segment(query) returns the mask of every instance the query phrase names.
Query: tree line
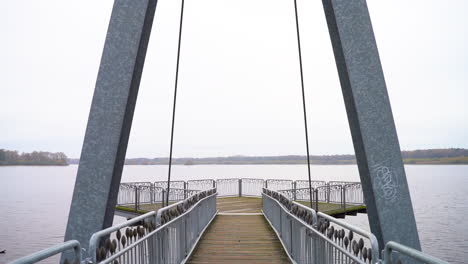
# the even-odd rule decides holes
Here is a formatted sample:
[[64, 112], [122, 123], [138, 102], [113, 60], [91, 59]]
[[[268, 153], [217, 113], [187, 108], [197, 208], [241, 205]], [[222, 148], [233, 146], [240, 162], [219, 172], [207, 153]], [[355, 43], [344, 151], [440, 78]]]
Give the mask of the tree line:
[[52, 153], [53, 152], [34, 151], [30, 153], [20, 153], [17, 151], [12, 150], [0, 149], [0, 165], [68, 165], [68, 159], [66, 155], [62, 152]]
[[[265, 156], [247, 156], [237, 155], [239, 156], [219, 157], [195, 158], [173, 158], [173, 164], [185, 165], [218, 164], [306, 164], [306, 156], [302, 155]], [[405, 163], [410, 164], [468, 164], [468, 149], [456, 148], [451, 148], [447, 149], [430, 149], [406, 151], [402, 151], [402, 157]], [[355, 155], [310, 155], [311, 164], [324, 165], [356, 164], [356, 160]], [[168, 157], [159, 157], [157, 158], [128, 158], [124, 161], [126, 165], [159, 165], [168, 164]], [[70, 164], [78, 164], [79, 159], [71, 159]]]

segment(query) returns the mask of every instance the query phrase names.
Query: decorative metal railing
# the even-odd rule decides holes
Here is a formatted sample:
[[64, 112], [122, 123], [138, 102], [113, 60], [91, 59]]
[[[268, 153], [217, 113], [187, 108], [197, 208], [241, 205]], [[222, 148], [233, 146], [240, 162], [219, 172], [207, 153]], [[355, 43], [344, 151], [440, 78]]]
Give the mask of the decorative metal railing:
[[[170, 188], [185, 189], [187, 188], [186, 183], [185, 181], [171, 181], [170, 184]], [[158, 181], [154, 182], [154, 184], [155, 187], [160, 187], [166, 189], [167, 189], [167, 181]]]
[[[312, 189], [312, 202], [314, 207], [317, 212], [318, 210], [318, 203], [328, 203], [339, 204], [341, 209], [345, 209], [352, 206], [361, 205], [365, 205], [363, 197], [362, 186], [360, 183], [356, 183], [341, 185], [326, 183], [326, 185], [320, 186]], [[301, 201], [310, 202], [310, 190], [307, 186], [307, 188], [299, 188], [283, 190], [278, 190], [278, 192], [282, 194], [289, 199], [295, 201]]]
[[117, 204], [134, 204], [138, 200], [138, 196], [136, 195], [135, 190], [139, 188], [149, 188], [154, 186], [151, 182], [124, 182], [126, 183], [121, 183], [119, 187], [119, 191], [117, 200]]
[[191, 180], [187, 181], [187, 185], [189, 189], [204, 190], [214, 188], [216, 187], [215, 180], [211, 179], [204, 179], [200, 180]]
[[277, 190], [290, 189], [294, 188], [293, 182], [294, 182], [293, 180], [279, 179], [267, 179], [265, 182], [265, 186], [263, 187], [273, 190]]
[[[138, 184], [132, 185], [132, 183], [122, 183], [119, 188], [119, 191], [117, 201], [117, 205], [120, 206], [129, 207], [135, 210], [142, 210], [142, 205], [149, 204], [161, 204], [161, 206], [167, 205], [171, 202], [175, 202], [183, 200], [192, 195], [196, 193], [200, 192], [200, 190], [195, 190], [184, 188], [180, 188], [172, 187], [169, 190], [169, 201], [167, 201], [166, 192], [167, 194], [167, 189], [158, 186], [165, 186], [163, 185], [154, 186], [150, 185], [140, 185]], [[181, 184], [176, 184], [173, 186], [178, 186]], [[186, 186], [185, 184], [182, 186]]]
[[[317, 213], [312, 209], [302, 205], [289, 199], [281, 193], [267, 189], [263, 189], [262, 197], [263, 199], [263, 213], [275, 231], [282, 242], [285, 249], [291, 258], [298, 263], [366, 263], [368, 260], [377, 260], [379, 255], [377, 239], [372, 234], [338, 220], [325, 214]], [[362, 236], [357, 243], [354, 239], [354, 232]], [[364, 238], [370, 246], [370, 248], [364, 247]], [[358, 247], [359, 251], [352, 251]], [[368, 257], [370, 252], [370, 259]]]
[[216, 187], [220, 196], [239, 196], [240, 194], [239, 189], [240, 191], [239, 184], [239, 179], [237, 178], [230, 178], [226, 179], [217, 179], [216, 182]]
[[89, 245], [89, 255], [86, 259], [87, 263], [136, 263], [140, 264], [153, 263], [179, 263], [188, 256], [193, 249], [204, 230], [216, 214], [216, 198], [217, 194], [216, 189], [210, 189], [198, 193], [191, 196], [186, 199], [163, 208], [134, 218], [126, 222], [100, 231], [92, 235]]
[[365, 204], [364, 196], [363, 192], [362, 185], [361, 183], [348, 183], [344, 185], [343, 186], [344, 199], [346, 199], [345, 204]]
[[[409, 257], [418, 263], [437, 264], [449, 264], [444, 261], [419, 251], [394, 242], [387, 242], [381, 257], [379, 253], [379, 246], [376, 238], [373, 234], [356, 227], [325, 214], [304, 206], [290, 199], [281, 193], [276, 191], [264, 188], [262, 194], [264, 215], [276, 233], [288, 255], [295, 263], [318, 263], [325, 264], [338, 263], [342, 264], [349, 263], [357, 263], [361, 264], [374, 263], [384, 264], [405, 263], [401, 260]], [[400, 254], [396, 257], [391, 251], [396, 251]]]
[[261, 191], [265, 183], [263, 179], [247, 178], [244, 178], [240, 179], [240, 196], [261, 196]]
[[[295, 188], [309, 188], [309, 181], [307, 180], [297, 180], [293, 183], [295, 184]], [[320, 186], [324, 186], [328, 184], [327, 183], [326, 181], [311, 181], [311, 185], [314, 189]]]
[[[205, 190], [216, 187], [220, 197], [239, 196], [248, 196], [261, 197], [262, 188], [279, 191], [290, 199], [300, 201], [310, 201], [309, 192], [309, 185], [308, 181], [302, 180], [271, 179], [241, 178], [231, 178], [227, 179], [208, 179], [181, 181], [177, 181], [171, 182], [169, 201], [166, 201], [167, 182], [163, 181], [157, 181], [153, 183], [148, 182], [122, 183], [120, 186], [117, 205], [128, 207], [137, 210], [142, 210], [144, 204], [160, 204], [163, 206], [173, 202], [180, 201], [201, 190]], [[311, 181], [313, 195], [312, 199], [315, 204], [317, 211], [317, 201], [323, 203], [331, 203], [340, 204], [342, 209], [350, 205], [360, 205], [364, 204], [364, 198], [361, 184], [358, 182], [332, 181], [328, 182], [322, 181]]]

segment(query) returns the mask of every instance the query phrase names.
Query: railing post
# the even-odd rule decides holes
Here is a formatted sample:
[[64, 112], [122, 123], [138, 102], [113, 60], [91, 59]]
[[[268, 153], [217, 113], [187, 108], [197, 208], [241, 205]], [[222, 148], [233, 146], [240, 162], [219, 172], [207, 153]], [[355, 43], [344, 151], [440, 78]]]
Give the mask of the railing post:
[[243, 196], [242, 195], [242, 178], [239, 178], [238, 183], [239, 197]]
[[[185, 258], [188, 254], [188, 249], [187, 244], [188, 246], [187, 239], [187, 220], [189, 219], [185, 218], [184, 217], [183, 223], [184, 221], [184, 236], [185, 244], [184, 242], [185, 246], [185, 252], [184, 256]], [[189, 215], [188, 217], [190, 217]]]
[[183, 189], [184, 187], [184, 200], [187, 199], [187, 184], [184, 180]]
[[330, 203], [330, 191], [331, 191], [330, 187], [330, 183], [328, 181], [326, 185], [327, 187], [327, 192], [326, 199], [327, 203]]
[[265, 188], [268, 189], [268, 180], [265, 180]]
[[290, 254], [293, 259], [294, 259], [293, 252], [293, 219], [291, 218], [289, 218], [289, 223], [290, 229], [289, 227], [290, 233]]
[[213, 189], [214, 188], [216, 188], [216, 180], [212, 180]]
[[295, 202], [297, 197], [296, 196], [297, 183], [295, 180], [293, 183], [293, 199]]
[[138, 209], [138, 188], [137, 186], [133, 187], [135, 188], [135, 203], [134, 208], [135, 206], [135, 211], [139, 210]]
[[161, 199], [162, 207], [166, 207], [165, 206], [164, 200], [166, 196], [165, 197], [165, 192], [166, 192], [164, 188], [162, 190], [162, 195]]
[[[315, 194], [315, 204], [316, 202], [315, 207], [315, 211], [318, 212], [319, 212], [318, 207], [318, 189], [316, 189], [314, 190]], [[312, 208], [312, 205], [311, 206]]]
[[346, 209], [346, 185], [343, 185], [342, 188], [342, 200], [343, 208]]

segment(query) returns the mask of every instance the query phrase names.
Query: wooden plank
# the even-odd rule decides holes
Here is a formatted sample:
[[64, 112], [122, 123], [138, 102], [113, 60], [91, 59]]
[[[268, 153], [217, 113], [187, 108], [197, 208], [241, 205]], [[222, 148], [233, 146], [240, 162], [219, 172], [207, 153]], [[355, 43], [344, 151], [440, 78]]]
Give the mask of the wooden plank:
[[284, 263], [291, 263], [282, 246], [281, 243], [263, 215], [238, 215], [234, 216], [218, 215], [210, 225], [187, 263]]
[[262, 198], [256, 197], [228, 197], [224, 198], [217, 198], [217, 208], [220, 213], [261, 213], [262, 207]]

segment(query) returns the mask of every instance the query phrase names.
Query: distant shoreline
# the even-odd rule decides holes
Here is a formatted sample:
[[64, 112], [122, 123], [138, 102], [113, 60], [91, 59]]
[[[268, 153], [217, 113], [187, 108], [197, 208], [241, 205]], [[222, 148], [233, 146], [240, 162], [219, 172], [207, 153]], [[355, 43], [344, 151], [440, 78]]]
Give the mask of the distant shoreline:
[[[172, 164], [177, 165], [185, 165], [189, 166], [194, 165], [284, 165], [307, 164], [306, 156], [296, 155], [285, 155], [281, 156], [239, 156], [217, 157], [195, 158], [185, 157], [187, 158], [172, 158]], [[430, 149], [426, 150], [402, 151], [403, 163], [410, 165], [468, 165], [468, 149]], [[310, 155], [310, 161], [311, 165], [352, 165], [357, 163], [354, 155]], [[124, 165], [167, 165], [169, 159], [166, 157], [162, 158], [127, 158]], [[67, 163], [74, 164], [78, 164], [79, 159], [69, 159]]]
[[[188, 165], [179, 163], [173, 164], [174, 165], [182, 166], [207, 165], [305, 165], [308, 163], [302, 162], [296, 163], [196, 163]], [[43, 167], [53, 166], [56, 167], [64, 167], [72, 165], [78, 165], [78, 163], [72, 163], [70, 164], [64, 164], [60, 165], [54, 164], [0, 164], [0, 167], [32, 167], [36, 166]], [[423, 161], [415, 163], [411, 162], [412, 163], [404, 161], [404, 165], [468, 165], [468, 162], [464, 163], [449, 163], [423, 162]], [[311, 163], [311, 166], [336, 165], [358, 165], [354, 162], [352, 163]], [[125, 166], [167, 166], [167, 163], [147, 164], [127, 164], [126, 162]]]
[[[214, 157], [195, 158], [189, 157], [172, 159], [172, 165], [184, 165], [188, 166], [195, 165], [290, 165], [307, 164], [307, 158], [303, 155], [256, 156], [248, 156], [238, 155], [236, 156]], [[405, 151], [401, 152], [404, 164], [411, 165], [468, 165], [468, 149], [458, 148], [447, 148], [445, 149], [432, 149]], [[79, 159], [67, 158], [64, 153], [35, 152], [19, 154], [17, 151], [9, 151], [0, 149], [0, 166], [65, 166], [79, 163]], [[311, 165], [352, 165], [356, 164], [356, 160], [355, 155], [346, 154], [342, 155], [313, 155], [309, 156]], [[154, 158], [127, 158], [124, 165], [167, 165], [169, 160], [167, 157], [158, 157]]]
[[27, 152], [20, 153], [16, 150], [0, 149], [0, 166], [68, 166], [68, 157], [62, 152], [56, 152], [56, 153], [41, 151], [34, 151], [30, 153], [25, 153]]
[[5, 167], [22, 166], [68, 166], [72, 164], [0, 164], [0, 167]]

